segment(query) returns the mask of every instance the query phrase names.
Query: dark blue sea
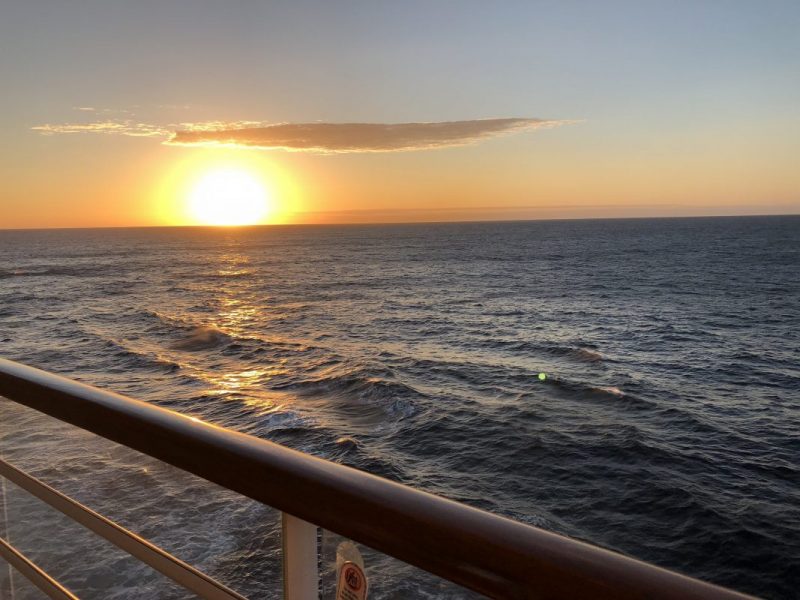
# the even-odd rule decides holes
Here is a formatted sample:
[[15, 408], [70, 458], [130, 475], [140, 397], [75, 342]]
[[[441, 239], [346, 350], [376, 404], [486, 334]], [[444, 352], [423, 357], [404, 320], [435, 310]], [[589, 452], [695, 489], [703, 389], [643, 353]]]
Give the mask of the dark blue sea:
[[[762, 217], [346, 226], [284, 226], [236, 229], [174, 228], [0, 231], [0, 355], [157, 404], [739, 590], [772, 599], [795, 598], [800, 588], [800, 217]], [[99, 438], [0, 399], [1, 450], [8, 459], [251, 597], [276, 597], [280, 588], [279, 520], [275, 511]], [[8, 484], [7, 532], [11, 540], [83, 598], [183, 598], [179, 588]], [[470, 593], [363, 547], [372, 598], [469, 598]], [[323, 535], [323, 583], [329, 598], [337, 536]], [[17, 600], [36, 596], [16, 577]]]

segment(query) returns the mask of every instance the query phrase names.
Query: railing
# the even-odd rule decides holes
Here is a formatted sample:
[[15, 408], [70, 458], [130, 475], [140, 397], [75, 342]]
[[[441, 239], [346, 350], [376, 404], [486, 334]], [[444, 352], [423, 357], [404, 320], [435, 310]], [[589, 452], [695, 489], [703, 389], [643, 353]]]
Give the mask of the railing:
[[[317, 526], [327, 529], [472, 590], [494, 598], [741, 599], [747, 596], [421, 491], [165, 409], [0, 358], [0, 395], [6, 398], [139, 451], [284, 512], [283, 521], [284, 596], [289, 600], [318, 599]], [[7, 463], [0, 462], [0, 474], [204, 598], [241, 598], [239, 594]], [[54, 599], [75, 597], [0, 538], [0, 555]]]

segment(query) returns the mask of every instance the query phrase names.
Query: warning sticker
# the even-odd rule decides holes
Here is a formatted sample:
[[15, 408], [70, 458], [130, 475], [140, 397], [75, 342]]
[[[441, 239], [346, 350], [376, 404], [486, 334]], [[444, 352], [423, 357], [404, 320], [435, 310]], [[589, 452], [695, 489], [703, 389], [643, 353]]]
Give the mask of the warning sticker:
[[339, 572], [339, 577], [337, 587], [336, 600], [365, 600], [367, 596], [367, 581], [364, 572], [360, 566], [353, 562], [348, 561], [343, 564]]

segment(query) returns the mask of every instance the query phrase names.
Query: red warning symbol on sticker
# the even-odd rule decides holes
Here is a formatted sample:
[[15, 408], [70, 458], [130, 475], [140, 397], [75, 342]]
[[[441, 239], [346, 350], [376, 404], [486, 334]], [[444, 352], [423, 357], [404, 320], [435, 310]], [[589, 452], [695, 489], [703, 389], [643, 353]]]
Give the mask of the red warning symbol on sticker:
[[344, 578], [345, 582], [352, 591], [356, 591], [360, 590], [363, 584], [363, 580], [360, 574], [358, 569], [351, 565], [348, 565], [344, 570]]
[[336, 600], [365, 600], [367, 583], [365, 575], [363, 571], [357, 564], [351, 562], [347, 562], [341, 567], [337, 589]]

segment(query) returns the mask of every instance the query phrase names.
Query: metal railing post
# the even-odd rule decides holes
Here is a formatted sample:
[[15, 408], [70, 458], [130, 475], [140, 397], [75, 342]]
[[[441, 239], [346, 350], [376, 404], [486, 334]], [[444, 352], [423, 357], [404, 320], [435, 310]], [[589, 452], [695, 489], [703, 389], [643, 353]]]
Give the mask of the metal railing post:
[[4, 539], [0, 537], [0, 557], [11, 565], [52, 600], [79, 600], [75, 595], [70, 592]]
[[319, 600], [318, 558], [317, 539], [317, 526], [302, 520], [283, 511], [282, 516], [283, 579], [284, 600]]
[[[10, 537], [8, 513], [8, 505], [6, 481], [4, 477], [0, 476], [0, 520], [0, 537], [10, 541]], [[4, 582], [0, 582], [0, 598], [8, 597], [11, 600], [15, 600], [14, 569], [9, 561], [7, 564], [7, 578]], [[0, 462], [4, 457], [2, 451], [0, 451]]]
[[[100, 536], [195, 594], [200, 598], [208, 600], [246, 600], [244, 597], [215, 580], [112, 521], [84, 506], [10, 464], [0, 458], [0, 477], [3, 483], [7, 479], [29, 493]], [[0, 599], [5, 597], [0, 594]]]

